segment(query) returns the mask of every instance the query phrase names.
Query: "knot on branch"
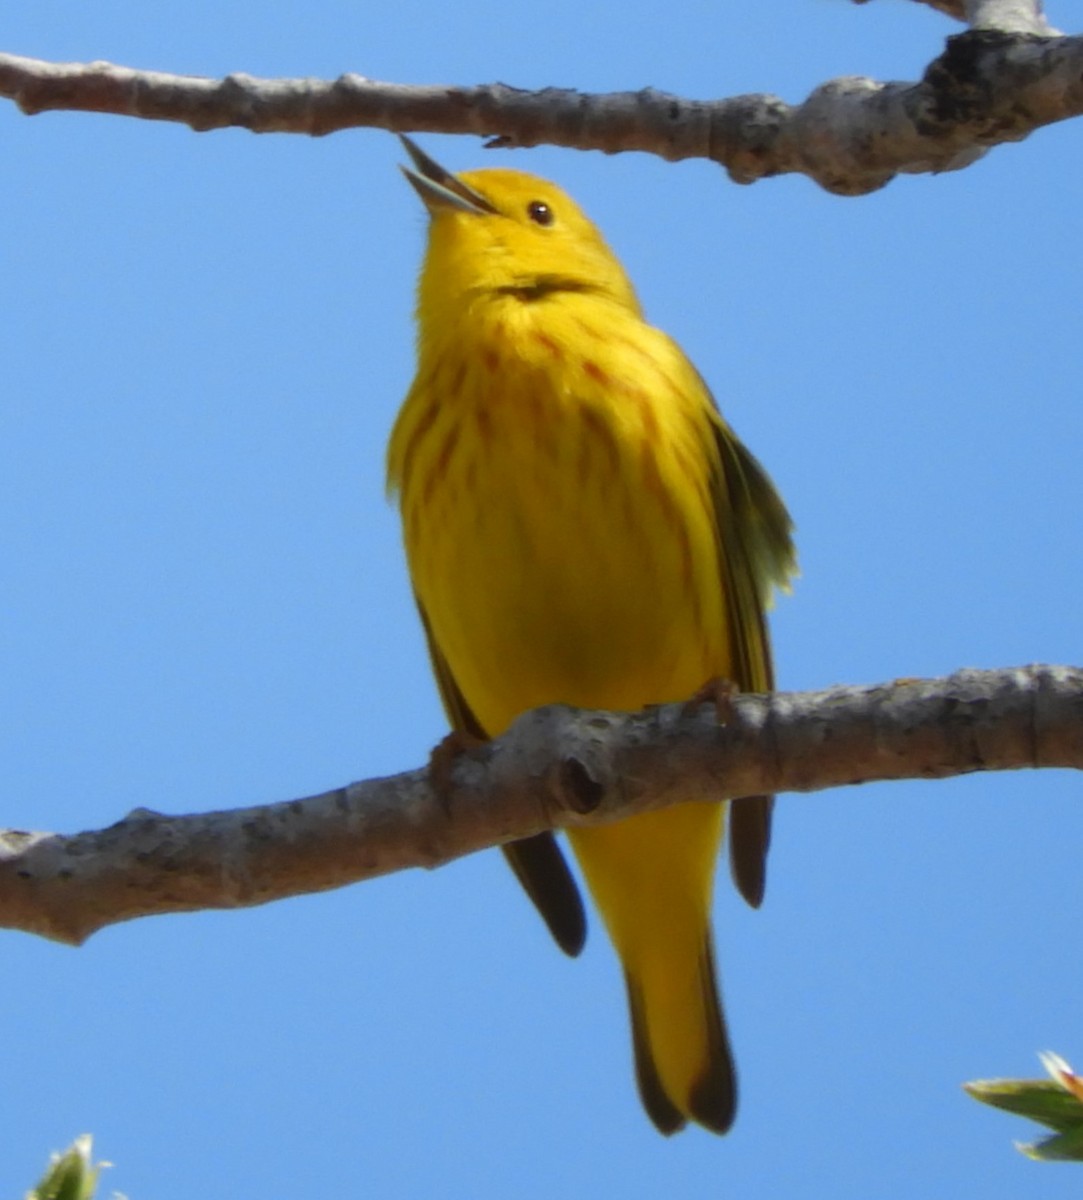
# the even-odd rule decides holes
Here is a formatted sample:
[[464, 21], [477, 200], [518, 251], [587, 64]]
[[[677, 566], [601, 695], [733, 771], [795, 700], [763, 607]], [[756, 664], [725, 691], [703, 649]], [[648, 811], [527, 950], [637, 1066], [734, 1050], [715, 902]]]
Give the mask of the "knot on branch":
[[557, 776], [567, 808], [580, 815], [586, 815], [597, 810], [605, 795], [605, 785], [592, 775], [586, 765], [578, 757], [570, 756], [563, 760], [558, 769]]

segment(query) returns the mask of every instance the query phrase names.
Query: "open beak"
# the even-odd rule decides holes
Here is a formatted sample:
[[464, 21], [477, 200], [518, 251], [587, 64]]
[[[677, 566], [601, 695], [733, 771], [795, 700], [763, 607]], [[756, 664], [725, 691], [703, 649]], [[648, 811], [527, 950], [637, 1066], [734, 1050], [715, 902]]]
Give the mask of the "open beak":
[[399, 166], [407, 179], [414, 188], [431, 214], [445, 208], [477, 215], [491, 215], [498, 211], [488, 200], [457, 177], [442, 167], [420, 149], [410, 138], [400, 134], [399, 138], [413, 162], [413, 167]]

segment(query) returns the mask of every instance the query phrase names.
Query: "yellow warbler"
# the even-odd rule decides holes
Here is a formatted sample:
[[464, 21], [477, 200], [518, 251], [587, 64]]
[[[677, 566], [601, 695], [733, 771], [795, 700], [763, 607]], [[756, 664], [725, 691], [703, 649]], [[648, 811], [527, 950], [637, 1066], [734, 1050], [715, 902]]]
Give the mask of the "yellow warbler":
[[[548, 702], [622, 711], [686, 698], [715, 677], [758, 692], [773, 685], [764, 613], [772, 585], [784, 585], [794, 567], [788, 514], [765, 473], [721, 418], [701, 377], [672, 339], [645, 322], [632, 286], [596, 228], [561, 189], [532, 175], [497, 168], [452, 175], [404, 138], [414, 166], [403, 170], [430, 212], [428, 247], [418, 292], [418, 370], [393, 430], [388, 453], [389, 488], [399, 496], [409, 567], [442, 699], [455, 730], [478, 737], [497, 737], [520, 713]], [[714, 868], [723, 831], [722, 805], [691, 802], [603, 827], [570, 830], [570, 841], [625, 971], [640, 1095], [655, 1126], [669, 1134], [691, 1120], [722, 1133], [734, 1119], [736, 1083], [713, 962], [710, 916]], [[510, 863], [563, 949], [576, 955], [584, 942], [585, 918], [575, 883], [553, 836], [545, 834], [505, 848]], [[754, 796], [731, 804], [730, 859], [736, 885], [753, 906], [762, 898], [772, 799]]]

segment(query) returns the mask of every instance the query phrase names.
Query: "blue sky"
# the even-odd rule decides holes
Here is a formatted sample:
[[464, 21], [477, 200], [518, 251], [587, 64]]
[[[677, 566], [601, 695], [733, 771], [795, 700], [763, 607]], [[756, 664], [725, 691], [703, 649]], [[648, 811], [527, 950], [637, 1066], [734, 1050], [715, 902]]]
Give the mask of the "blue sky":
[[[581, 961], [558, 954], [495, 854], [259, 909], [152, 919], [107, 929], [78, 951], [3, 931], [6, 1102], [0, 1122], [0, 1193], [21, 1195], [51, 1150], [90, 1130], [114, 1187], [135, 1200], [254, 1195], [748, 1197], [1077, 1196], [1076, 1170], [1030, 1164], [1011, 1148], [1027, 1126], [968, 1101], [958, 1085], [979, 1076], [1039, 1074], [1035, 1053], [1048, 1047], [1083, 1065], [1078, 919], [1083, 809], [1077, 777], [1048, 772], [869, 787], [781, 799], [766, 906], [753, 914], [723, 885], [717, 903], [718, 953], [742, 1083], [742, 1110], [731, 1136], [657, 1137], [635, 1099], [619, 970], [597, 927]], [[214, 132], [75, 113], [26, 117], [2, 106], [0, 349], [0, 733], [10, 826], [72, 831], [106, 825], [139, 804], [177, 813], [278, 800], [420, 765], [445, 729], [409, 596], [394, 513], [383, 500], [383, 444], [412, 372], [411, 310], [425, 222], [390, 135], [361, 129], [319, 140]], [[768, 467], [796, 517], [803, 575], [772, 616], [780, 686], [797, 689], [1042, 661], [1078, 663], [1083, 562], [1080, 522], [1080, 196], [1083, 124], [1049, 128], [959, 174], [902, 179], [864, 199], [833, 198], [799, 177], [738, 188], [714, 165], [553, 150], [491, 154], [472, 138], [418, 138], [451, 168], [511, 164], [558, 180], [585, 206], [627, 265], [650, 316], [688, 349], [737, 430]], [[44, 0], [4, 14], [2, 49], [46, 58], [116, 62], [193, 74], [334, 75], [346, 70], [402, 82], [550, 84], [600, 90], [651, 85], [698, 98], [771, 90], [794, 102], [834, 74], [914, 79], [956, 25], [915, 3], [782, 0], [744, 5], [550, 2], [547, 6], [314, 3], [192, 0], [183, 6]]]

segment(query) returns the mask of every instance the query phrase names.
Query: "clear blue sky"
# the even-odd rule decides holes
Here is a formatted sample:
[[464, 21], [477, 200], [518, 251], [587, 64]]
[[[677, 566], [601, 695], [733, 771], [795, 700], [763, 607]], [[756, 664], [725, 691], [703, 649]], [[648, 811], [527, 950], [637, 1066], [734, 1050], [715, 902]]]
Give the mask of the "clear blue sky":
[[[1076, 1197], [1078, 1170], [1029, 1164], [1010, 1146], [1028, 1127], [967, 1100], [959, 1084], [979, 1076], [1039, 1074], [1035, 1052], [1048, 1047], [1083, 1065], [1083, 976], [1078, 945], [1083, 788], [1075, 775], [1026, 772], [782, 798], [765, 909], [753, 914], [723, 885], [717, 903], [719, 954], [742, 1081], [742, 1111], [731, 1136], [657, 1137], [634, 1096], [620, 974], [598, 927], [578, 963], [558, 954], [495, 854], [260, 909], [146, 920], [108, 929], [78, 951], [2, 932], [0, 1194], [21, 1195], [51, 1150], [91, 1130], [114, 1187], [135, 1200], [257, 1196], [748, 1198]], [[284, 799], [420, 765], [444, 730], [382, 485], [383, 444], [412, 372], [411, 308], [425, 222], [389, 134], [361, 130], [321, 139], [215, 132], [74, 113], [27, 117], [0, 105], [5, 184], [0, 194], [0, 728], [8, 825], [67, 831], [104, 826], [139, 804], [177, 813]], [[738, 188], [714, 165], [551, 150], [490, 155], [472, 138], [421, 138], [451, 168], [510, 163], [556, 179], [582, 201], [626, 263], [650, 315], [684, 344], [740, 434], [768, 466], [796, 516], [803, 576], [772, 617], [781, 686], [793, 689], [1079, 657], [1083, 548], [1080, 520], [1080, 206], [1083, 123], [999, 149], [966, 173], [902, 179], [866, 199], [833, 198], [799, 177]], [[538, 5], [191, 0], [184, 5], [46, 0], [5, 13], [1, 48], [50, 59], [110, 61], [187, 73], [332, 76], [346, 70], [403, 82], [553, 84], [600, 90], [651, 85], [699, 98], [771, 90], [792, 101], [839, 73], [913, 80], [955, 25], [919, 5], [883, 0], [862, 7], [826, 0]], [[1074, 10], [1053, 0], [1050, 19], [1065, 25]]]

